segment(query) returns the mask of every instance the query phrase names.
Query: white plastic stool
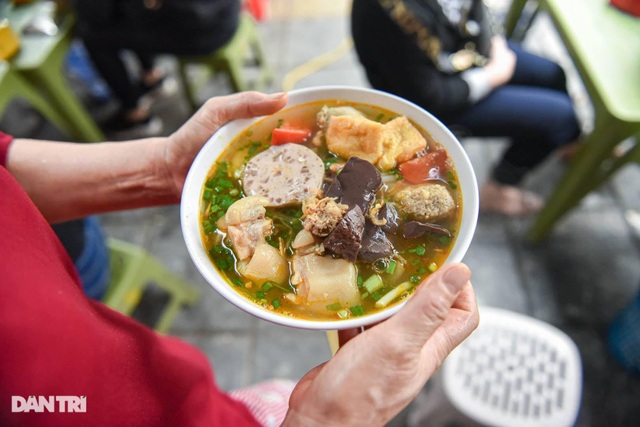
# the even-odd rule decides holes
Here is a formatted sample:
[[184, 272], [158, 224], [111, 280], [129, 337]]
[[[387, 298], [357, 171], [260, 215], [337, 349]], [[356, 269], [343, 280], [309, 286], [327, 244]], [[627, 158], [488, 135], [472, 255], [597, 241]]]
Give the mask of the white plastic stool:
[[582, 391], [582, 372], [580, 355], [574, 342], [564, 333], [551, 325], [530, 317], [500, 309], [480, 307], [480, 324], [477, 330], [448, 357], [442, 367], [444, 392], [453, 406], [469, 418], [481, 424], [496, 427], [562, 427], [574, 425], [578, 413]]

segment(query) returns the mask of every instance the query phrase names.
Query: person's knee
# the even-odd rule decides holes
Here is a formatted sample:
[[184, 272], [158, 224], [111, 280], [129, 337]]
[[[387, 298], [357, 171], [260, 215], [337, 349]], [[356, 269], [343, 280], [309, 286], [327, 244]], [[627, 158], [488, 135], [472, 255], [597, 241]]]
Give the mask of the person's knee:
[[567, 79], [566, 74], [564, 70], [560, 65], [556, 63], [552, 63], [550, 66], [550, 72], [549, 74], [551, 86], [553, 89], [561, 91], [566, 92], [567, 84]]
[[559, 147], [575, 141], [579, 137], [581, 130], [577, 117], [570, 100], [568, 99], [558, 105], [552, 110], [548, 120], [544, 125], [540, 123], [540, 128], [544, 134], [543, 138], [550, 145], [554, 147]]

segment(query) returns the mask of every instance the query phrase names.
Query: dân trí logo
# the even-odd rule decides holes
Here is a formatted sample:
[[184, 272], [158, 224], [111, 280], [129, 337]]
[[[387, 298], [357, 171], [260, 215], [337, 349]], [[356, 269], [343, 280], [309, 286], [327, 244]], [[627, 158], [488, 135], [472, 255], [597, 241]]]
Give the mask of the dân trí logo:
[[12, 396], [12, 404], [11, 408], [12, 412], [31, 412], [40, 413], [47, 412], [70, 413], [86, 413], [86, 396], [30, 396], [26, 398], [21, 396]]

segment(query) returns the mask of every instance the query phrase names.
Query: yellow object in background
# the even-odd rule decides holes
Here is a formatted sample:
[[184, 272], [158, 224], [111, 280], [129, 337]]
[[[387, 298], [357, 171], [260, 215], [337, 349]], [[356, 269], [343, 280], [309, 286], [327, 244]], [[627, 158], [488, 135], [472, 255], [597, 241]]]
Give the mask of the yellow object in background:
[[20, 45], [18, 38], [11, 28], [7, 19], [5, 19], [0, 21], [0, 60], [6, 60], [11, 58], [18, 50]]

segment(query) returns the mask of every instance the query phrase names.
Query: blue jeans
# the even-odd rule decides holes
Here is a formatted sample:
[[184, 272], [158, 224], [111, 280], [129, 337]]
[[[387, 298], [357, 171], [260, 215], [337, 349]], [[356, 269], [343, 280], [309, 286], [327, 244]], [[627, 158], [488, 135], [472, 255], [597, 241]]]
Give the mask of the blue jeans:
[[580, 134], [580, 129], [571, 100], [566, 89], [566, 77], [562, 68], [552, 61], [524, 51], [519, 45], [510, 43], [509, 47], [516, 53], [517, 58], [515, 70], [511, 80], [506, 85], [499, 87], [482, 100], [458, 113], [441, 118], [451, 128], [462, 128], [465, 133], [481, 137], [508, 137], [512, 141], [493, 172], [493, 179], [504, 184], [515, 185], [523, 178], [525, 174], [540, 163], [555, 149], [577, 139]]

